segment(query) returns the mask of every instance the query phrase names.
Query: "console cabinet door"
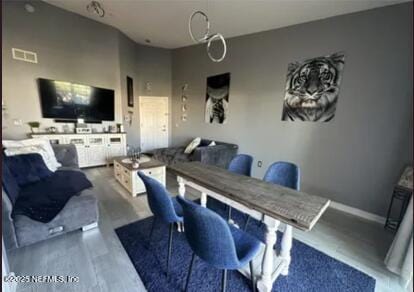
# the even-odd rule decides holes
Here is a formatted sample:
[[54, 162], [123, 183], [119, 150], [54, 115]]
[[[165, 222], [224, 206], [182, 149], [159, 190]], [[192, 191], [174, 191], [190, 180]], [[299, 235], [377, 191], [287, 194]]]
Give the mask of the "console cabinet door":
[[103, 165], [107, 163], [107, 160], [106, 145], [104, 136], [100, 135], [88, 135], [87, 139], [88, 139], [87, 149], [88, 159], [88, 164], [91, 166], [99, 165]]
[[77, 150], [79, 167], [85, 167], [89, 166], [88, 157], [87, 141], [86, 136], [76, 135], [78, 136], [67, 136], [66, 139], [66, 143], [69, 144], [73, 144], [75, 145]]

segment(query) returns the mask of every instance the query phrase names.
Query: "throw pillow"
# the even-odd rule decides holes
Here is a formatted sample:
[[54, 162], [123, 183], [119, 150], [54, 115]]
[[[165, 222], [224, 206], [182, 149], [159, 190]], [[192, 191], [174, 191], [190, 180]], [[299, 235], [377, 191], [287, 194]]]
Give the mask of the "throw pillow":
[[11, 156], [4, 156], [3, 158], [8, 169], [20, 187], [37, 182], [44, 178], [48, 177], [53, 174], [46, 166], [43, 159], [40, 154], [26, 154]]
[[10, 156], [23, 154], [36, 153], [41, 155], [45, 163], [49, 170], [53, 172], [57, 170], [61, 165], [57, 160], [54, 153], [53, 149], [48, 139], [42, 138], [36, 138], [34, 139], [29, 139], [17, 141], [9, 140], [3, 140], [3, 146], [6, 148], [4, 152], [7, 156]]
[[185, 154], [190, 154], [199, 146], [201, 142], [201, 138], [199, 137], [196, 138], [188, 145], [184, 151]]
[[215, 141], [212, 141], [208, 146], [208, 147], [212, 146], [216, 146], [216, 145]]

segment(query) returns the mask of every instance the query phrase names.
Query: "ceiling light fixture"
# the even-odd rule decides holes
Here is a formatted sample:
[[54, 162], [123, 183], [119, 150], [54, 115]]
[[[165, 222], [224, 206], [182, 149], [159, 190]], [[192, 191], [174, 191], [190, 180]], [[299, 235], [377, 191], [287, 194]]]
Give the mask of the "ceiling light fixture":
[[95, 1], [91, 1], [86, 7], [88, 12], [97, 14], [100, 17], [104, 17], [105, 15], [105, 11], [99, 2]]
[[[204, 12], [200, 11], [196, 11], [190, 16], [188, 24], [189, 32], [190, 36], [195, 43], [206, 43], [207, 41], [207, 53], [210, 59], [214, 62], [219, 62], [223, 61], [226, 55], [227, 49], [226, 42], [222, 34], [218, 33], [212, 34], [210, 34], [210, 22], [207, 15]], [[206, 28], [203, 36], [198, 38], [195, 37], [192, 30], [192, 24], [193, 18], [197, 15], [201, 16], [204, 20], [206, 24]], [[218, 41], [219, 39], [222, 43], [223, 47], [223, 52], [221, 57], [219, 58], [214, 58], [210, 51], [212, 41]]]

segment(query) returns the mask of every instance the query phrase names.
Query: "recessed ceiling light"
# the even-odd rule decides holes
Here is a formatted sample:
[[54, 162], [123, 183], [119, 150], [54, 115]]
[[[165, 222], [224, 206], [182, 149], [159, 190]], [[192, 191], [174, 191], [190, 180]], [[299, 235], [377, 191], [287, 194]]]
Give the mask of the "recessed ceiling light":
[[149, 39], [145, 39], [146, 44], [147, 43], [151, 43], [151, 40]]
[[27, 2], [24, 6], [25, 10], [30, 13], [34, 13], [35, 11], [35, 10], [34, 6], [28, 3]]

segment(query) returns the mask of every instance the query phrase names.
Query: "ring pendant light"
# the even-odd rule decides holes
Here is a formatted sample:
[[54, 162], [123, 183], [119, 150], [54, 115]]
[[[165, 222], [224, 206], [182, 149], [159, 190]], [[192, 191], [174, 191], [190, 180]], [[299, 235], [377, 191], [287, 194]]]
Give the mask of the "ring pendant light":
[[[189, 32], [190, 36], [195, 43], [206, 43], [207, 41], [207, 48], [206, 46], [207, 53], [210, 59], [214, 62], [219, 62], [223, 61], [226, 55], [227, 51], [226, 41], [225, 40], [222, 34], [218, 33], [214, 34], [210, 34], [210, 22], [207, 15], [204, 12], [200, 11], [196, 11], [190, 16], [188, 24]], [[204, 20], [206, 24], [206, 28], [203, 36], [199, 38], [195, 37], [193, 33], [192, 27], [192, 23], [193, 19], [196, 15], [200, 15]], [[218, 40], [222, 41], [223, 48], [223, 52], [220, 58], [216, 58], [211, 54], [210, 50], [212, 42]]]

